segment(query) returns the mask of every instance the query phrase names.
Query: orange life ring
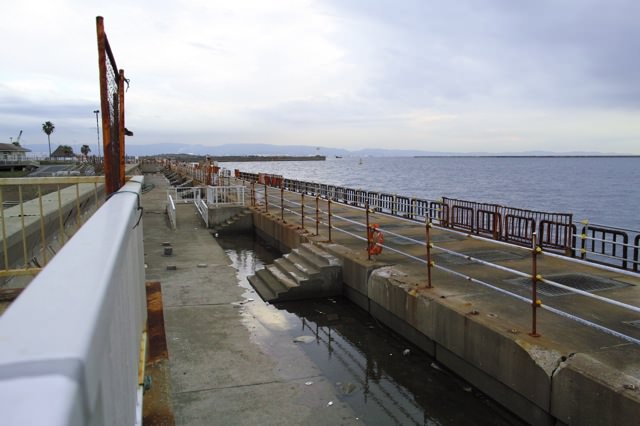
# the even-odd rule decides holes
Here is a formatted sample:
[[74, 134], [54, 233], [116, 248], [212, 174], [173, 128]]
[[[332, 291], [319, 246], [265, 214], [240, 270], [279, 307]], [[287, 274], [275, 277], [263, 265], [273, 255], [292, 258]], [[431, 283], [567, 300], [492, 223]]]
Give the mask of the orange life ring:
[[383, 248], [382, 245], [384, 242], [384, 238], [383, 234], [379, 229], [379, 224], [373, 224], [368, 230], [368, 246], [367, 250], [370, 255], [379, 255], [382, 251]]

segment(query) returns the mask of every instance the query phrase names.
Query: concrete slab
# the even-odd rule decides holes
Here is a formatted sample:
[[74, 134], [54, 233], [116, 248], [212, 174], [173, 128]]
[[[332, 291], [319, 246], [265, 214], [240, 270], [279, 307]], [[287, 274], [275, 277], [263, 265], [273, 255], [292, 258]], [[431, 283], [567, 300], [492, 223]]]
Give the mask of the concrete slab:
[[[147, 280], [153, 279], [161, 281], [169, 358], [170, 393], [176, 424], [284, 424], [356, 424], [357, 420], [352, 410], [340, 402], [337, 392], [290, 337], [289, 326], [281, 313], [263, 303], [257, 295], [239, 286], [235, 270], [230, 266], [231, 262], [201, 221], [193, 206], [178, 206], [178, 231], [170, 231], [164, 212], [166, 179], [160, 174], [146, 176], [147, 182], [154, 183], [156, 188], [143, 196], [145, 251]], [[164, 256], [163, 242], [169, 242], [173, 250], [173, 256]], [[175, 272], [165, 270], [170, 263], [176, 266]]]

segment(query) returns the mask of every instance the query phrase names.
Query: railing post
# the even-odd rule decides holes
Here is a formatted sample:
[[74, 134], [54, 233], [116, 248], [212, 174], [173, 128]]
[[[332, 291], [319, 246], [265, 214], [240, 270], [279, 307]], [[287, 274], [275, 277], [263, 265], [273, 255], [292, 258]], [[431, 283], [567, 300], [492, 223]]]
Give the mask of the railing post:
[[430, 235], [430, 230], [432, 227], [432, 223], [430, 218], [427, 218], [425, 227], [426, 237], [426, 245], [427, 265], [428, 267], [427, 272], [427, 276], [428, 288], [432, 288], [432, 279], [431, 274], [434, 263], [431, 258], [431, 251], [432, 245]]
[[255, 190], [255, 183], [253, 180], [251, 183], [251, 203], [252, 207], [255, 207], [256, 203]]
[[301, 193], [301, 227], [304, 231], [305, 228], [304, 219], [304, 193]]
[[316, 196], [316, 206], [315, 204], [316, 212], [316, 229], [315, 234], [316, 236], [319, 235], [319, 198], [320, 197]]
[[281, 204], [281, 220], [284, 224], [285, 223], [284, 218], [284, 188], [282, 182], [281, 182], [280, 186]]
[[22, 185], [19, 185], [18, 188], [20, 208], [21, 226], [21, 230], [23, 250], [24, 262], [24, 267], [27, 269], [29, 262], [27, 251], [27, 242], [25, 227], [24, 202], [23, 198]]
[[499, 240], [498, 229], [498, 205], [494, 206], [494, 210], [492, 222], [493, 222], [493, 239], [495, 240]]
[[328, 211], [328, 242], [331, 243], [332, 241], [332, 231], [331, 216], [332, 218], [331, 209], [331, 199], [327, 199]]
[[264, 188], [264, 192], [265, 208], [265, 212], [268, 213], [268, 191], [266, 182], [265, 181]]
[[366, 248], [367, 252], [368, 260], [371, 260], [371, 254], [369, 248], [371, 246], [372, 240], [371, 235], [372, 233], [370, 229], [369, 209], [369, 205], [368, 200], [365, 204], [366, 218], [366, 237], [367, 243]]
[[542, 250], [537, 244], [537, 236], [536, 232], [533, 232], [532, 237], [532, 327], [531, 332], [528, 334], [533, 337], [537, 337], [541, 336], [537, 332], [537, 308], [541, 306], [541, 302], [537, 297], [537, 282], [539, 278], [537, 271], [537, 256]]

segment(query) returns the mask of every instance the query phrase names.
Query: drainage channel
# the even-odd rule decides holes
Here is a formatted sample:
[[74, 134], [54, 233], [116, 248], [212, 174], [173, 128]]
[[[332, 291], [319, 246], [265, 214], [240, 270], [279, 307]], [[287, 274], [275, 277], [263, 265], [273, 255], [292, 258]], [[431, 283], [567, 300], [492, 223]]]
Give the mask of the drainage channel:
[[[247, 281], [248, 277], [281, 255], [249, 234], [217, 238], [219, 243], [228, 255], [237, 271], [239, 285], [245, 288], [246, 325], [250, 328], [253, 320], [277, 323], [280, 333], [266, 335], [254, 334], [252, 338], [268, 352], [278, 356], [278, 346], [286, 346], [293, 341], [317, 367], [325, 379], [332, 384], [341, 401], [349, 405], [363, 424], [374, 425], [405, 424], [436, 425], [505, 425], [522, 424], [505, 410], [465, 382], [438, 365], [434, 359], [382, 325], [364, 311], [344, 298], [318, 299], [300, 302], [289, 302], [273, 305], [263, 302]], [[313, 387], [313, 379], [306, 383]]]

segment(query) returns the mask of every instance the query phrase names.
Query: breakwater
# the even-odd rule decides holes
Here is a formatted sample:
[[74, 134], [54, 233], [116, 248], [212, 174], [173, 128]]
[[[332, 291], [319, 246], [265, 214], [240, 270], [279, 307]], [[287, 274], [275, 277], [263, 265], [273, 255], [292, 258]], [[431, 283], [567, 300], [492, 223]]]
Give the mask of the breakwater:
[[[437, 270], [432, 271], [433, 286], [427, 286], [427, 269], [421, 264], [404, 260], [391, 251], [391, 245], [377, 258], [368, 260], [362, 242], [347, 235], [352, 229], [338, 223], [338, 217], [346, 214], [335, 205], [333, 243], [327, 243], [327, 233], [314, 234], [312, 225], [305, 229], [300, 224], [298, 215], [286, 214], [282, 221], [276, 203], [267, 208], [258, 203], [253, 218], [256, 233], [285, 252], [310, 241], [341, 259], [343, 294], [378, 320], [418, 346], [437, 360], [528, 423], [544, 425], [565, 424], [627, 424], [640, 414], [640, 373], [640, 346], [629, 343], [553, 312], [541, 309], [537, 314], [537, 332], [531, 332], [531, 307], [523, 300], [515, 299], [499, 290], [505, 287], [524, 295], [528, 289], [510, 289], [505, 274], [470, 263], [452, 265], [457, 261], [438, 258], [443, 268], [456, 268], [458, 276]], [[432, 240], [466, 254], [472, 248], [476, 257], [486, 259], [497, 254], [506, 260], [498, 263], [525, 270], [530, 258], [514, 250], [497, 249], [490, 244], [482, 245], [436, 233]], [[541, 294], [543, 302], [554, 309], [559, 306], [585, 317], [600, 316], [606, 318], [605, 323], [622, 325], [622, 320], [629, 317], [614, 308], [599, 306], [575, 296], [565, 295], [561, 301]], [[556, 259], [546, 258], [541, 271], [578, 270], [586, 275], [625, 278], [582, 266], [564, 265]], [[618, 297], [638, 300], [639, 279], [625, 279], [633, 285], [617, 292]], [[378, 217], [382, 229], [397, 232], [397, 222], [384, 222]], [[415, 228], [408, 235], [415, 239], [420, 238], [421, 228]], [[478, 284], [479, 282], [497, 283], [494, 289]], [[421, 250], [411, 250], [410, 255], [417, 257]], [[629, 331], [638, 338], [640, 333]], [[311, 218], [312, 206], [308, 205]]]
[[[457, 230], [439, 223], [425, 242], [425, 219], [418, 220], [369, 208], [364, 209], [345, 201], [335, 202], [332, 197], [285, 191], [284, 186], [251, 185], [254, 227], [257, 233], [284, 252], [307, 242], [317, 244], [341, 259], [343, 293], [379, 320], [419, 346], [449, 368], [526, 421], [533, 424], [625, 424], [640, 415], [640, 350], [637, 344], [640, 334], [632, 323], [637, 314], [587, 297], [588, 293], [596, 290], [600, 299], [624, 301], [638, 309], [640, 276], [620, 269], [599, 267], [565, 256], [554, 255], [553, 250], [536, 250], [479, 236], [474, 232]], [[544, 281], [583, 278], [589, 284], [609, 282], [617, 286], [591, 288], [578, 294], [542, 292], [531, 300], [532, 259], [537, 259], [537, 271], [532, 274]], [[386, 236], [384, 253], [370, 260], [366, 253], [366, 224], [375, 219]], [[432, 247], [435, 263], [425, 262], [425, 247]], [[563, 285], [578, 290], [581, 285]], [[514, 282], [514, 275], [526, 279]]]

